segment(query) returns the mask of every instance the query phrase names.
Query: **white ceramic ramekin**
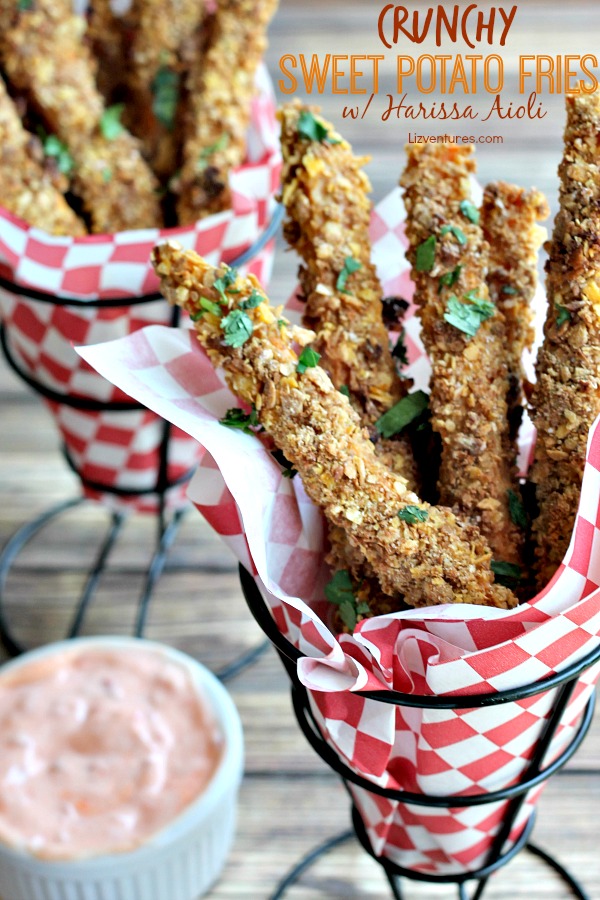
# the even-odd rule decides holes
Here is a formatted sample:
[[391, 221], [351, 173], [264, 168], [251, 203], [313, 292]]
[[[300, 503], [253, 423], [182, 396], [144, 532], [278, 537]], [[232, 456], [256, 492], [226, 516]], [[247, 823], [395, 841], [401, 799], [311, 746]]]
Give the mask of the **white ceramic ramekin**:
[[114, 637], [91, 637], [54, 643], [30, 652], [4, 665], [0, 670], [0, 677], [7, 671], [26, 664], [33, 659], [87, 647], [136, 648], [152, 650], [185, 667], [202, 697], [220, 724], [224, 738], [224, 753], [214, 777], [199, 797], [186, 808], [171, 822], [141, 846], [131, 851], [64, 861], [42, 860], [29, 853], [0, 844], [0, 897], [4, 900], [195, 900], [207, 891], [220, 875], [233, 840], [236, 818], [237, 796], [243, 770], [243, 737], [240, 719], [232, 699], [221, 683], [210, 671], [190, 657], [159, 643], [141, 639]]

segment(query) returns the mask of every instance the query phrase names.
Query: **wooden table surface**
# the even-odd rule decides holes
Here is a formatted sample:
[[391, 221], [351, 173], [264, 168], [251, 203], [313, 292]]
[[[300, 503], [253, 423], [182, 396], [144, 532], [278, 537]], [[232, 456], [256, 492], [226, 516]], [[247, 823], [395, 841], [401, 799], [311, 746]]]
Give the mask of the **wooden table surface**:
[[[213, 900], [266, 900], [287, 870], [317, 843], [349, 828], [348, 801], [337, 779], [307, 746], [291, 713], [286, 675], [271, 648], [253, 666], [228, 683], [243, 720], [246, 742], [246, 773], [241, 792], [238, 835], [224, 875], [208, 896]], [[162, 578], [151, 608], [146, 635], [173, 644], [194, 654], [215, 671], [262, 639], [242, 599], [234, 558], [195, 513], [189, 514], [172, 551], [169, 572]], [[87, 503], [56, 521], [37, 537], [11, 570], [5, 592], [5, 609], [19, 637], [33, 645], [63, 636], [107, 518], [104, 510]], [[60, 455], [56, 430], [41, 401], [0, 363], [0, 542], [6, 542], [17, 528], [60, 501], [78, 495], [78, 483]], [[535, 841], [560, 857], [583, 881], [591, 898], [600, 899], [600, 864], [596, 804], [600, 805], [600, 725], [597, 719], [587, 740], [566, 769], [552, 779], [540, 803]], [[381, 53], [375, 32], [375, 17], [380, 5], [353, 1], [284, 0], [272, 29], [267, 61], [275, 79], [281, 54]], [[487, 131], [505, 134], [503, 147], [483, 145], [478, 151], [481, 181], [499, 177], [542, 188], [556, 211], [556, 168], [561, 153], [562, 97], [548, 97], [546, 118]], [[531, 0], [521, 4], [505, 53], [512, 74], [517, 53], [592, 53], [600, 32], [600, 8], [596, 0], [561, 2]], [[132, 627], [143, 571], [154, 546], [156, 523], [147, 517], [133, 516], [115, 552], [85, 627], [85, 633], [128, 633]], [[337, 849], [303, 875], [299, 884], [285, 895], [291, 900], [387, 898], [390, 892], [378, 866], [351, 840]], [[377, 200], [393, 188], [402, 167], [403, 146], [413, 125], [383, 121], [376, 115], [362, 122], [342, 122], [342, 110], [349, 98], [312, 95], [354, 143], [356, 150], [374, 156], [369, 169]], [[565, 900], [569, 892], [544, 865], [524, 853], [490, 882], [485, 898]], [[285, 298], [293, 285], [296, 260], [279, 243], [272, 285], [273, 297]], [[454, 898], [453, 889], [413, 885], [406, 889], [407, 898]], [[386, 70], [379, 91], [393, 91], [391, 71]], [[440, 133], [441, 128], [418, 126], [423, 133]], [[477, 135], [486, 133], [483, 125], [468, 126]], [[515, 99], [513, 80], [505, 97]], [[429, 43], [417, 52], [432, 52]]]

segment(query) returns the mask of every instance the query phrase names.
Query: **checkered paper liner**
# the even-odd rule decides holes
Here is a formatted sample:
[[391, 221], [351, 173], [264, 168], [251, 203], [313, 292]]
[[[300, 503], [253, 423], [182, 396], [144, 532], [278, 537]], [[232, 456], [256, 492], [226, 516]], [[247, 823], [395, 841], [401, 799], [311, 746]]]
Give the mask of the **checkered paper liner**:
[[[87, 398], [105, 405], [130, 399], [100, 377], [73, 351], [73, 344], [90, 344], [119, 338], [151, 323], [170, 324], [171, 310], [165, 300], [139, 304], [126, 301], [158, 291], [158, 282], [149, 260], [155, 243], [169, 236], [214, 262], [234, 260], [262, 235], [274, 210], [274, 196], [279, 184], [280, 158], [273, 89], [265, 68], [257, 74], [257, 95], [253, 101], [247, 161], [231, 174], [232, 209], [185, 227], [141, 230], [76, 238], [52, 236], [21, 221], [0, 207], [0, 274], [21, 285], [57, 295], [86, 300], [125, 298], [121, 306], [72, 305], [37, 301], [0, 287], [0, 309], [12, 358], [23, 374], [45, 389], [67, 397]], [[148, 410], [119, 411], [83, 409], [49, 399], [48, 403], [70, 460], [81, 477], [85, 494], [115, 506], [153, 512], [157, 501], [156, 495], [119, 496], [110, 490], [152, 491], [157, 481], [165, 424]], [[202, 453], [196, 441], [175, 428], [168, 441], [168, 482], [175, 482], [195, 467]], [[244, 267], [268, 284], [272, 265], [273, 245], [271, 241]], [[179, 505], [185, 501], [185, 486], [169, 491], [170, 505]], [[93, 481], [107, 488], [106, 492], [94, 490], [85, 484]]]
[[[524, 773], [553, 702], [554, 691], [503, 705], [447, 711], [398, 707], [355, 695], [357, 690], [393, 690], [424, 695], [492, 693], [530, 684], [565, 668], [597, 647], [600, 628], [600, 432], [597, 422], [591, 432], [579, 512], [568, 554], [552, 582], [534, 600], [510, 611], [466, 605], [450, 605], [373, 618], [361, 622], [353, 635], [333, 636], [323, 589], [331, 574], [324, 562], [325, 528], [321, 514], [305, 495], [300, 479], [283, 479], [279, 466], [257, 438], [221, 426], [218, 420], [236, 402], [189, 332], [150, 327], [118, 342], [79, 350], [93, 367], [141, 402], [196, 438], [207, 451], [187, 494], [252, 574], [269, 604], [280, 632], [306, 655], [298, 664], [298, 675], [308, 691], [312, 711], [326, 740], [345, 764], [375, 785], [431, 795], [474, 794], [497, 791], [517, 782]], [[431, 809], [381, 798], [361, 787], [350, 787], [375, 852], [411, 870], [442, 876], [473, 870], [483, 865], [507, 809], [507, 800], [474, 807]], [[404, 254], [403, 211], [397, 191], [375, 209], [372, 222], [374, 256], [386, 293], [409, 297], [412, 291]], [[572, 738], [600, 670], [597, 664], [582, 674], [544, 761], [556, 759]], [[428, 366], [418, 334], [418, 322], [411, 307], [406, 326], [410, 375], [421, 385], [427, 382]], [[541, 788], [537, 786], [527, 797], [510, 837], [516, 839], [533, 809]], [[287, 309], [297, 316], [298, 303], [293, 299]]]

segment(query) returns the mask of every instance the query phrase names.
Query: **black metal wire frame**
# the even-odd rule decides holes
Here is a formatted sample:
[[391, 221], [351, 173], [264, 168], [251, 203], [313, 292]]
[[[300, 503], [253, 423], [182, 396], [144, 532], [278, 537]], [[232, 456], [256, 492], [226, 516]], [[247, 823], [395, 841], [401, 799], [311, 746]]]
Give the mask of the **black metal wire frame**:
[[422, 709], [472, 709], [518, 701], [556, 689], [553, 708], [545, 723], [526, 771], [518, 782], [503, 789], [483, 794], [434, 796], [378, 786], [350, 769], [323, 737], [311, 710], [307, 691], [297, 677], [297, 662], [304, 655], [281, 634], [253, 578], [247, 570], [240, 566], [242, 590], [249, 608], [255, 619], [275, 647], [290, 678], [293, 708], [303, 734], [314, 750], [341, 778], [352, 799], [351, 784], [393, 801], [431, 808], [461, 808], [508, 801], [502, 825], [493, 842], [484, 865], [480, 869], [450, 876], [438, 876], [405, 869], [383, 857], [378, 857], [371, 847], [366, 830], [354, 803], [352, 813], [354, 830], [364, 849], [382, 865], [396, 899], [402, 899], [400, 883], [401, 878], [438, 883], [456, 884], [460, 898], [467, 900], [466, 883], [474, 880], [478, 884], [471, 900], [480, 900], [490, 875], [514, 857], [524, 845], [559, 873], [575, 897], [587, 900], [587, 895], [576, 879], [546, 852], [527, 843], [533, 824], [532, 815], [518, 838], [507, 850], [506, 845], [528, 792], [545, 781], [568, 761], [583, 741], [592, 721], [595, 697], [592, 693], [569, 744], [553, 762], [544, 766], [545, 757], [581, 674], [600, 659], [600, 646], [563, 670], [531, 684], [509, 690], [463, 696], [431, 696], [407, 694], [395, 691], [355, 691], [358, 696], [384, 703]]
[[[62, 448], [67, 464], [78, 477], [84, 488], [121, 497], [157, 496], [157, 513], [158, 525], [155, 549], [148, 567], [144, 574], [144, 583], [139, 597], [134, 632], [139, 638], [143, 635], [153, 592], [166, 566], [168, 553], [176, 538], [182, 522], [184, 510], [177, 510], [168, 522], [166, 512], [166, 496], [171, 489], [187, 483], [193, 474], [195, 466], [174, 479], [169, 477], [169, 449], [172, 427], [169, 422], [163, 420], [155, 482], [145, 489], [126, 485], [113, 486], [87, 478], [78, 469], [66, 446]], [[6, 615], [4, 600], [8, 575], [20, 552], [45, 527], [85, 499], [81, 497], [57, 505], [25, 525], [14, 534], [0, 555], [0, 640], [9, 654], [17, 655], [28, 649], [13, 634]], [[85, 411], [120, 413], [146, 409], [143, 405], [133, 400], [107, 401], [60, 393], [39, 382], [19, 365], [11, 348], [6, 327], [3, 323], [0, 327], [0, 346], [8, 363], [18, 376], [35, 391], [49, 401]], [[40, 291], [0, 276], [0, 288], [30, 301], [50, 304], [61, 307], [95, 308], [124, 308], [164, 300], [159, 292], [136, 297], [121, 297], [106, 299], [85, 299]], [[74, 637], [79, 634], [101, 578], [106, 569], [111, 552], [119, 537], [126, 518], [125, 513], [112, 513], [106, 533], [98, 548], [96, 559], [88, 573], [67, 637]], [[251, 261], [276, 235], [283, 217], [283, 206], [277, 204], [266, 228], [255, 242], [231, 262], [232, 267], [239, 267]], [[224, 681], [231, 679], [263, 654], [269, 641], [262, 641], [216, 673]], [[179, 324], [180, 308], [172, 307], [169, 325], [175, 327]]]

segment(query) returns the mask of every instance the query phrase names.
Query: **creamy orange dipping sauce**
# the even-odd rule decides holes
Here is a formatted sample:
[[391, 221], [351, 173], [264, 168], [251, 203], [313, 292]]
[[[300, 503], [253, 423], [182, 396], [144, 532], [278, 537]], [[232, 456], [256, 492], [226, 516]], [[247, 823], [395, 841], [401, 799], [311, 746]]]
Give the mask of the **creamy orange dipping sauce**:
[[125, 647], [119, 650], [90, 647], [44, 658], [0, 675], [0, 840], [48, 859], [62, 859], [129, 850], [139, 845], [174, 818], [203, 791], [220, 761], [223, 739], [214, 720], [201, 701], [185, 668], [152, 650]]

